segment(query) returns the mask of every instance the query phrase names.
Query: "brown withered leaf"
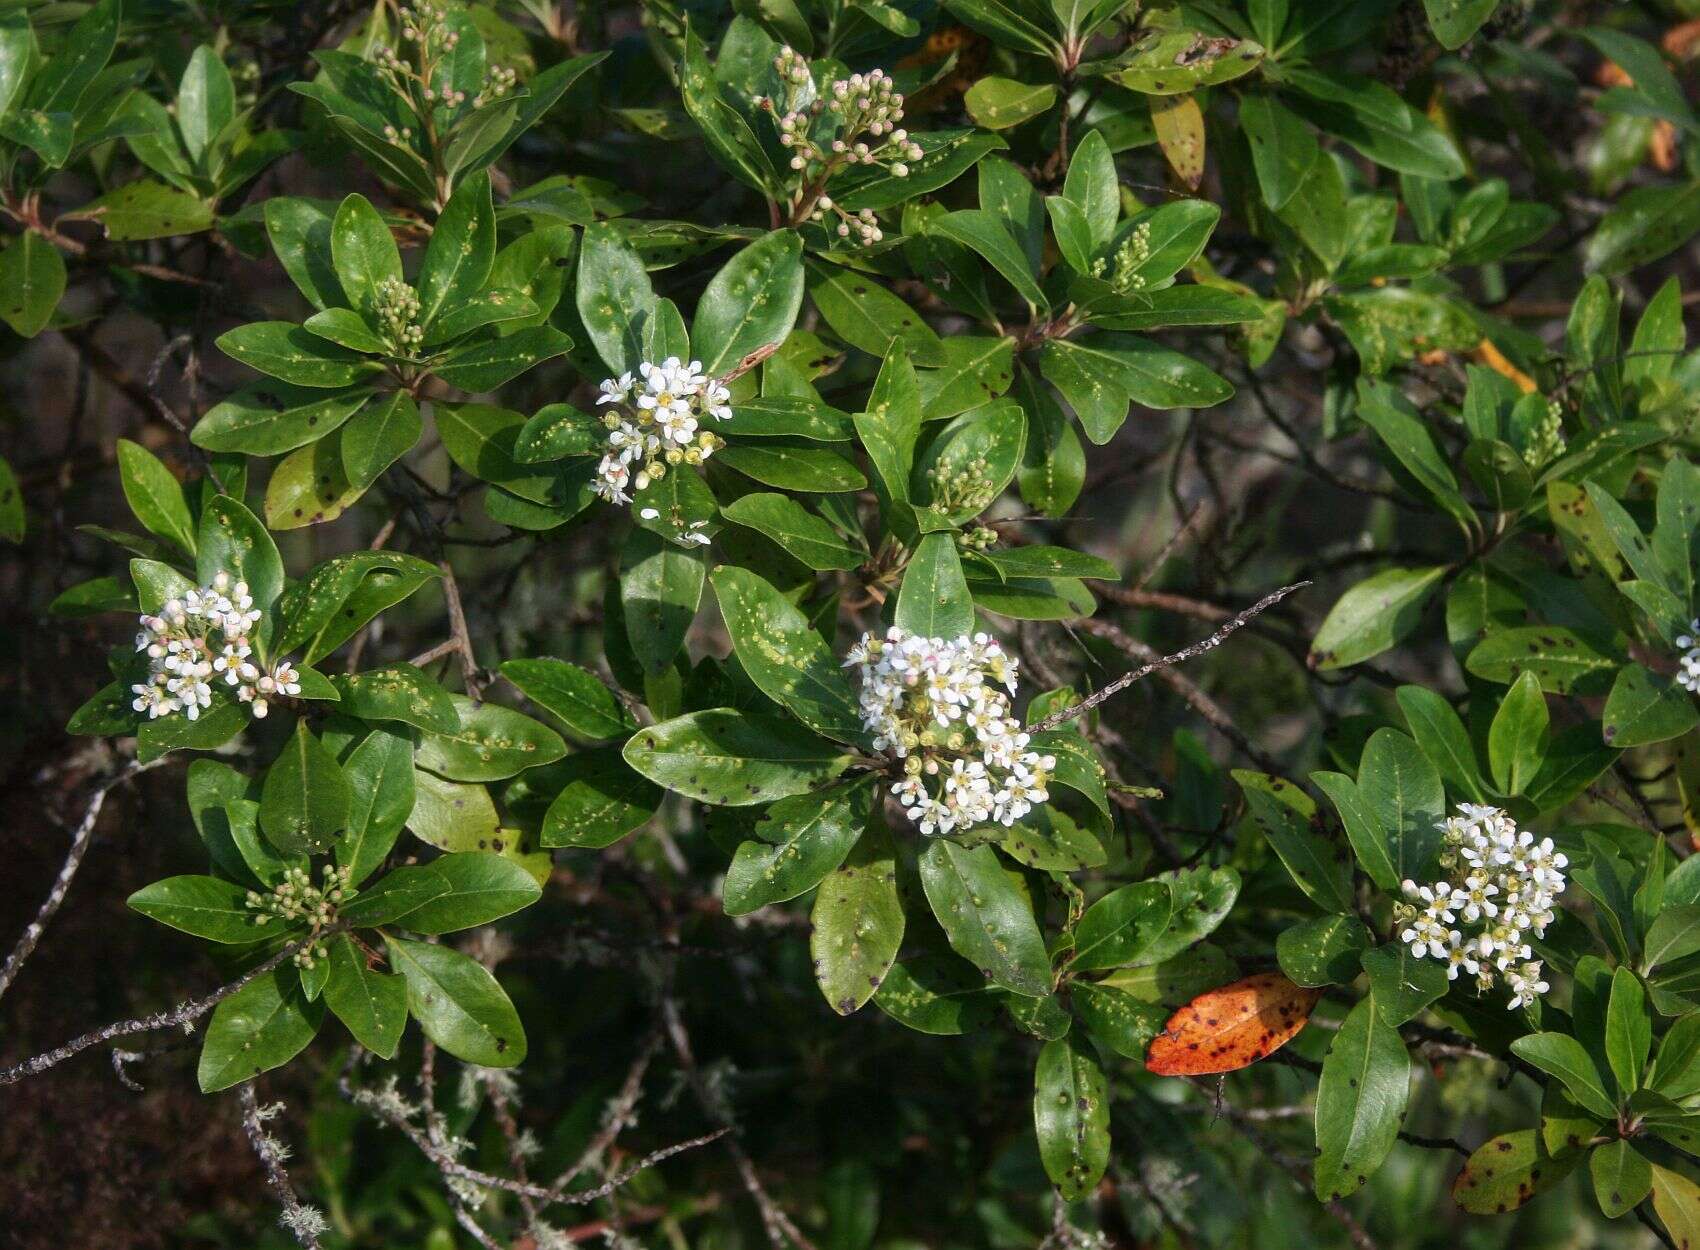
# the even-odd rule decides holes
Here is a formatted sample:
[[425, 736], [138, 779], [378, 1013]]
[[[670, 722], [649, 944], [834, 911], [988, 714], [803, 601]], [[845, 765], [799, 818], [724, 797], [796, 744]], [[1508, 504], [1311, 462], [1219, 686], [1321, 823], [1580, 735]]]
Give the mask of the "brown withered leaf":
[[1175, 1012], [1147, 1049], [1146, 1066], [1153, 1073], [1173, 1076], [1214, 1074], [1240, 1069], [1260, 1060], [1289, 1042], [1305, 1026], [1322, 990], [1302, 987], [1279, 973], [1260, 973], [1201, 994]]

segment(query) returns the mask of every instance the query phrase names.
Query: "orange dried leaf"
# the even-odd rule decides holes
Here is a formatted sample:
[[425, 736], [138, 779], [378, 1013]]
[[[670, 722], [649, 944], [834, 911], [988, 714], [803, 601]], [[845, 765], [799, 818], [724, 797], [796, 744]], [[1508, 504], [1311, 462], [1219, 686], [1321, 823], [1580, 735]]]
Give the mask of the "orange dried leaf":
[[1532, 393], [1538, 388], [1534, 380], [1515, 366], [1497, 347], [1490, 339], [1483, 338], [1476, 350], [1476, 358], [1480, 363], [1514, 382], [1524, 394]]
[[1146, 1066], [1153, 1074], [1177, 1076], [1215, 1074], [1239, 1069], [1261, 1060], [1290, 1041], [1303, 1028], [1322, 993], [1320, 988], [1303, 988], [1279, 973], [1261, 973], [1203, 993], [1176, 1011], [1147, 1049]]

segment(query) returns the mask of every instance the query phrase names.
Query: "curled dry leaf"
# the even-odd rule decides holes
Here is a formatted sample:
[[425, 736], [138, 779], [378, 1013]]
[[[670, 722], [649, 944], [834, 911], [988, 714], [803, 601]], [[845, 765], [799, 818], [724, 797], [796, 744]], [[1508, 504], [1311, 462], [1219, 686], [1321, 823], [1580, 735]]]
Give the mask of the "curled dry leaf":
[[1146, 1066], [1153, 1074], [1177, 1076], [1215, 1074], [1247, 1067], [1282, 1047], [1303, 1028], [1322, 992], [1318, 989], [1302, 987], [1279, 973], [1261, 973], [1203, 993], [1176, 1011], [1147, 1049]]

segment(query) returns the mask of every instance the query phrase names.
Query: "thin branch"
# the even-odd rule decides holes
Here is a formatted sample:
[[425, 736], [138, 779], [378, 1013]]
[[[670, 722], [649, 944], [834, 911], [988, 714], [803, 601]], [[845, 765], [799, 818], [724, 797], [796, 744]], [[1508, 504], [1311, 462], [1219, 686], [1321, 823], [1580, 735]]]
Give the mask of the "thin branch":
[[107, 795], [117, 786], [143, 772], [169, 762], [163, 757], [145, 764], [133, 762], [97, 786], [74, 833], [66, 858], [47, 896], [0, 969], [0, 997], [4, 996], [37, 946], [47, 927], [61, 906], [91, 844]]
[[[149, 1015], [116, 1022], [77, 1037], [57, 1047], [0, 1071], [0, 1087], [51, 1069], [87, 1049], [123, 1037], [178, 1026], [186, 1026], [209, 1012], [221, 1002], [292, 957], [306, 940], [287, 945], [243, 975], [204, 996]], [[328, 930], [319, 935], [322, 940]]]
[[1036, 732], [1050, 730], [1085, 713], [1141, 679], [1159, 670], [1200, 656], [1215, 648], [1262, 612], [1311, 583], [1302, 581], [1271, 593], [1249, 608], [1236, 615], [1208, 637], [1181, 650], [1149, 662], [1119, 678], [1078, 703], [1061, 710], [1031, 728]]
[[281, 1222], [304, 1250], [319, 1250], [318, 1234], [325, 1229], [325, 1218], [314, 1208], [301, 1203], [283, 1165], [286, 1149], [265, 1130], [263, 1122], [283, 1111], [281, 1102], [262, 1109], [258, 1103], [252, 1080], [238, 1086], [244, 1131], [265, 1172], [268, 1185], [283, 1209]]
[[767, 1237], [774, 1250], [787, 1250], [787, 1239], [799, 1250], [817, 1250], [767, 1191], [749, 1156], [733, 1132], [735, 1126], [725, 1108], [710, 1092], [704, 1082], [677, 1004], [671, 993], [663, 993], [660, 1005], [668, 1036], [692, 1092], [704, 1112], [721, 1123], [727, 1149], [744, 1184], [760, 1213]]
[[[1199, 686], [1179, 671], [1164, 666], [1157, 671], [1158, 678], [1173, 689], [1199, 715], [1265, 772], [1278, 775], [1282, 770], [1275, 760], [1253, 744], [1233, 722], [1232, 718]], [[1090, 618], [1076, 623], [1078, 630], [1106, 640], [1139, 662], [1152, 663], [1160, 659], [1159, 654], [1148, 644], [1127, 634], [1111, 623]]]

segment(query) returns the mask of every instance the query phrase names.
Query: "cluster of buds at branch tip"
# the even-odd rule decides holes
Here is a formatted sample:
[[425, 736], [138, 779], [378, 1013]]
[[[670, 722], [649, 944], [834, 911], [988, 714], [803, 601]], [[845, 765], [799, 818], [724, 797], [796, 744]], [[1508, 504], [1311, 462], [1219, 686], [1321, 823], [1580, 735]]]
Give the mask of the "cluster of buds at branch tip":
[[411, 357], [419, 351], [423, 343], [424, 331], [417, 321], [421, 308], [421, 302], [414, 288], [401, 279], [387, 278], [378, 283], [376, 310], [381, 330], [399, 356]]
[[179, 713], [194, 721], [211, 703], [216, 681], [233, 688], [238, 699], [251, 705], [254, 717], [263, 719], [273, 697], [300, 694], [299, 676], [293, 665], [283, 660], [264, 670], [254, 662], [250, 632], [264, 615], [255, 607], [247, 584], [221, 571], [212, 581], [162, 605], [158, 613], [141, 615], [135, 650], [148, 656], [149, 680], [131, 685], [133, 709], [153, 719]]
[[309, 969], [329, 954], [319, 935], [335, 922], [338, 908], [357, 893], [351, 883], [352, 867], [324, 864], [320, 884], [315, 885], [307, 867], [295, 866], [287, 869], [282, 880], [268, 892], [248, 891], [245, 902], [253, 913], [255, 926], [267, 926], [275, 919], [290, 923], [306, 922], [312, 932], [310, 938], [299, 947], [293, 958], [298, 967]]
[[1094, 262], [1092, 276], [1106, 279], [1117, 292], [1126, 293], [1141, 290], [1145, 287], [1145, 278], [1138, 271], [1150, 257], [1151, 222], [1145, 221], [1138, 224], [1118, 247], [1112, 259], [1100, 258]]
[[775, 116], [780, 144], [791, 152], [789, 167], [798, 177], [792, 193], [792, 206], [840, 237], [871, 245], [884, 237], [872, 210], [846, 211], [825, 193], [827, 181], [840, 170], [857, 165], [886, 167], [894, 177], [907, 177], [910, 162], [921, 159], [923, 151], [901, 126], [904, 100], [890, 75], [878, 69], [831, 81], [819, 90], [807, 59], [788, 46], [781, 49], [773, 64], [782, 85], [779, 98], [757, 97], [757, 103]]

